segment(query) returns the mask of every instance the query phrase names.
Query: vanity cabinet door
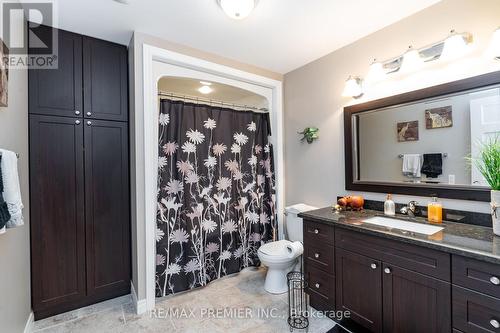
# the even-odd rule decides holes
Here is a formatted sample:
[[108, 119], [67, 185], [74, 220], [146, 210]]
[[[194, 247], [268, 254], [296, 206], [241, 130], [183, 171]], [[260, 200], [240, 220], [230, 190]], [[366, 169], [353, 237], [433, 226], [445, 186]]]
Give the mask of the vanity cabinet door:
[[374, 332], [382, 332], [382, 279], [381, 262], [377, 260], [345, 250], [338, 248], [336, 250], [336, 300], [337, 310], [346, 311], [350, 311], [351, 318], [359, 324]]
[[431, 333], [450, 332], [451, 328], [451, 306], [450, 302], [451, 292], [451, 285], [443, 281], [395, 266], [384, 263], [383, 272], [383, 293], [384, 332], [397, 332], [414, 333], [426, 332]]

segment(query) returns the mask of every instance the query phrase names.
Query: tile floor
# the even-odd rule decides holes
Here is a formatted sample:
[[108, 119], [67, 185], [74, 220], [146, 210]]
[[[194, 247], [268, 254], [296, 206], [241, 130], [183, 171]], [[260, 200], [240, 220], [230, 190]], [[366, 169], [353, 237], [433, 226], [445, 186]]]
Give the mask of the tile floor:
[[[136, 315], [130, 295], [118, 298], [35, 322], [33, 332], [53, 333], [104, 332], [177, 332], [216, 333], [221, 332], [266, 333], [290, 332], [286, 320], [288, 311], [287, 294], [277, 295], [268, 294], [263, 289], [265, 274], [265, 268], [255, 269], [249, 268], [238, 274], [215, 281], [203, 288], [197, 290], [158, 299], [155, 311], [141, 315]], [[316, 316], [311, 318], [308, 332], [315, 333], [328, 332], [335, 326], [334, 322], [327, 318]], [[215, 312], [225, 310], [227, 315]], [[331, 331], [336, 331], [338, 327]]]

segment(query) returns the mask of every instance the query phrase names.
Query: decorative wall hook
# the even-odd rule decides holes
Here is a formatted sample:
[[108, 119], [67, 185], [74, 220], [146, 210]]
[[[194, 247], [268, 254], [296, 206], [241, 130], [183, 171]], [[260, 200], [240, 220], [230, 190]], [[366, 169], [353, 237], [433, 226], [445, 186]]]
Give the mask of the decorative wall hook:
[[302, 132], [299, 132], [297, 133], [303, 135], [302, 139], [301, 137], [301, 141], [302, 141], [306, 140], [308, 144], [312, 144], [314, 141], [320, 137], [318, 135], [319, 129], [315, 127], [306, 127]]

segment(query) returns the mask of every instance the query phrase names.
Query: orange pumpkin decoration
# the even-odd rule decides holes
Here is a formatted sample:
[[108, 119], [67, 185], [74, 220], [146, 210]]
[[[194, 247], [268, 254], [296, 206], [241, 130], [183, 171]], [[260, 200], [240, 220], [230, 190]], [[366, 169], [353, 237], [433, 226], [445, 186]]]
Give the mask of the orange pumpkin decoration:
[[345, 209], [349, 209], [358, 211], [363, 209], [364, 203], [364, 198], [361, 196], [354, 195], [356, 196], [349, 196], [343, 197], [338, 200], [337, 204]]

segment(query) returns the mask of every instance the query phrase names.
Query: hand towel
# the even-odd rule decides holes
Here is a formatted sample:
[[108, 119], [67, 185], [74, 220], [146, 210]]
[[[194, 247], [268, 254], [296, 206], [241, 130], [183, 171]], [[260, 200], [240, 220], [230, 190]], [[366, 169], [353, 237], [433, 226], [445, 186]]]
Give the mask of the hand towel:
[[7, 150], [0, 149], [0, 153], [2, 156], [1, 162], [2, 174], [4, 190], [3, 195], [4, 199], [7, 204], [11, 219], [7, 222], [6, 227], [11, 228], [23, 225], [24, 223], [22, 213], [23, 205], [21, 197], [17, 162], [18, 159], [15, 153]]
[[421, 177], [421, 171], [422, 162], [421, 155], [419, 154], [404, 154], [403, 156], [403, 160], [402, 171], [405, 176], [417, 177]]
[[10, 214], [8, 210], [7, 204], [4, 200], [3, 197], [3, 183], [1, 171], [1, 158], [2, 156], [0, 154], [0, 234], [1, 234], [5, 233], [6, 229], [6, 224], [10, 219], [11, 218]]
[[428, 178], [436, 178], [440, 175], [442, 174], [442, 153], [434, 153], [430, 154], [424, 154], [423, 157], [423, 164], [421, 169], [421, 173], [425, 174]]

